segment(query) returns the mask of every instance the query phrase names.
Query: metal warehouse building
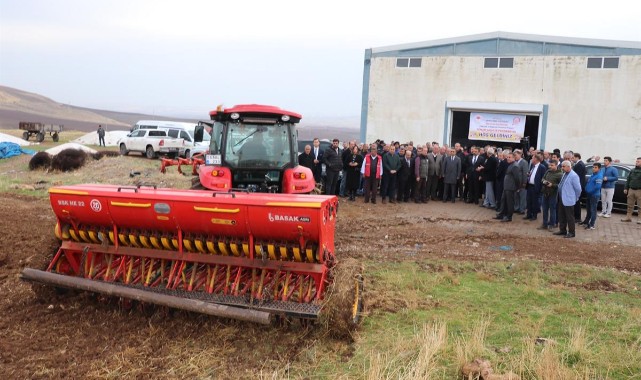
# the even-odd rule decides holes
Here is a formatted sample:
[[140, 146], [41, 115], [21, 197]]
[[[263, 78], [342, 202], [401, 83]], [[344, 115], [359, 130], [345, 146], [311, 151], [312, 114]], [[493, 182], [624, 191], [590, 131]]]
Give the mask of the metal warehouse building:
[[360, 139], [369, 142], [376, 139], [410, 141], [423, 144], [431, 140], [449, 144], [459, 142], [465, 145], [495, 143], [499, 146], [518, 145], [523, 137], [528, 137], [530, 146], [548, 150], [556, 148], [577, 150], [585, 157], [610, 155], [624, 162], [634, 162], [634, 158], [641, 155], [641, 42], [613, 41], [494, 32], [485, 34], [368, 49], [365, 53]]

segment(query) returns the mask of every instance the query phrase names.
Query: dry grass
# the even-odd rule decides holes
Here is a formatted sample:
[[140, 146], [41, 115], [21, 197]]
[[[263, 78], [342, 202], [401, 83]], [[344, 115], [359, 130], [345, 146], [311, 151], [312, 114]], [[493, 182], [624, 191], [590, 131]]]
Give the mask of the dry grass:
[[395, 347], [386, 353], [374, 352], [369, 356], [369, 363], [365, 378], [369, 380], [392, 379], [408, 380], [417, 379], [429, 379], [437, 376], [441, 369], [437, 362], [439, 355], [447, 345], [447, 329], [445, 323], [441, 323], [427, 324], [410, 339], [397, 338]]

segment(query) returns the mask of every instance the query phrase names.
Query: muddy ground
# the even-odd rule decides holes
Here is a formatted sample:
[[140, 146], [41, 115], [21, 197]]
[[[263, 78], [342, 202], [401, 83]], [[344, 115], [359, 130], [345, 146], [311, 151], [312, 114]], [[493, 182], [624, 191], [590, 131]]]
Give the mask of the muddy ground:
[[[314, 365], [324, 353], [332, 352], [349, 360], [353, 343], [349, 340], [332, 338], [321, 330], [290, 327], [265, 327], [179, 312], [169, 314], [161, 312], [148, 313], [144, 310], [122, 311], [115, 305], [101, 302], [91, 295], [76, 293], [52, 296], [46, 300], [37, 297], [30, 284], [22, 283], [18, 276], [23, 267], [43, 268], [57, 245], [53, 232], [55, 221], [46, 199], [10, 194], [0, 194], [0, 352], [0, 373], [10, 379], [57, 378], [251, 378], [261, 375], [270, 376], [276, 371], [285, 376], [288, 366]], [[641, 247], [612, 243], [596, 244], [578, 239], [559, 239], [547, 233], [524, 234], [517, 224], [509, 226], [489, 221], [490, 213], [484, 219], [449, 216], [446, 206], [456, 211], [455, 215], [465, 215], [465, 204], [448, 205], [436, 204], [369, 205], [341, 201], [336, 238], [338, 259], [352, 257], [368, 261], [370, 267], [378, 262], [414, 261], [424, 266], [436, 258], [470, 261], [499, 260], [513, 261], [534, 259], [544, 263], [580, 263], [641, 273]], [[378, 293], [367, 301], [368, 314], [387, 304]], [[320, 357], [309, 357], [313, 351]]]

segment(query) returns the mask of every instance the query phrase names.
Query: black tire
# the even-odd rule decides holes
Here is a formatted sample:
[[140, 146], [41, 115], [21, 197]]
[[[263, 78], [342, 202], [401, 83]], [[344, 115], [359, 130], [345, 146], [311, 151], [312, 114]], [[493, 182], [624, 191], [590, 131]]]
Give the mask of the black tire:
[[205, 188], [200, 181], [199, 177], [197, 176], [196, 176], [192, 178], [191, 183], [191, 187], [189, 187], [193, 190], [205, 190]]
[[126, 149], [126, 145], [123, 143], [121, 143], [120, 146], [120, 154], [124, 156], [128, 155], [129, 151]]
[[29, 132], [25, 131], [22, 136], [24, 140], [28, 140], [30, 136]]
[[44, 141], [45, 136], [44, 133], [40, 132], [39, 132], [36, 137], [37, 142], [40, 142]]
[[52, 138], [54, 142], [58, 142], [59, 140], [59, 136], [57, 132], [54, 132], [52, 136]]
[[191, 151], [188, 149], [186, 150], [185, 150], [184, 154], [184, 158], [188, 159], [192, 157], [189, 156], [191, 155]]
[[156, 154], [154, 151], [152, 146], [150, 145], [146, 147], [145, 155], [148, 159], [152, 159], [156, 158]]

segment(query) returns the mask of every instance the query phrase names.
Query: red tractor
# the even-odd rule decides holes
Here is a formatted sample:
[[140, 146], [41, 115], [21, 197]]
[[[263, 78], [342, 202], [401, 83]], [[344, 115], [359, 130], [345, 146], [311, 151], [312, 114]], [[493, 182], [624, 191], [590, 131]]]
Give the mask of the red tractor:
[[298, 165], [297, 138], [296, 124], [301, 120], [301, 115], [293, 112], [284, 110], [277, 107], [251, 104], [252, 105], [239, 105], [224, 109], [220, 107], [210, 113], [212, 123], [201, 122], [195, 131], [195, 141], [202, 141], [205, 125], [210, 126], [212, 135], [209, 152], [205, 156], [204, 164], [198, 168], [199, 184], [204, 188], [216, 191], [229, 191], [235, 189], [251, 192], [301, 194], [313, 192], [315, 185], [311, 169]]

